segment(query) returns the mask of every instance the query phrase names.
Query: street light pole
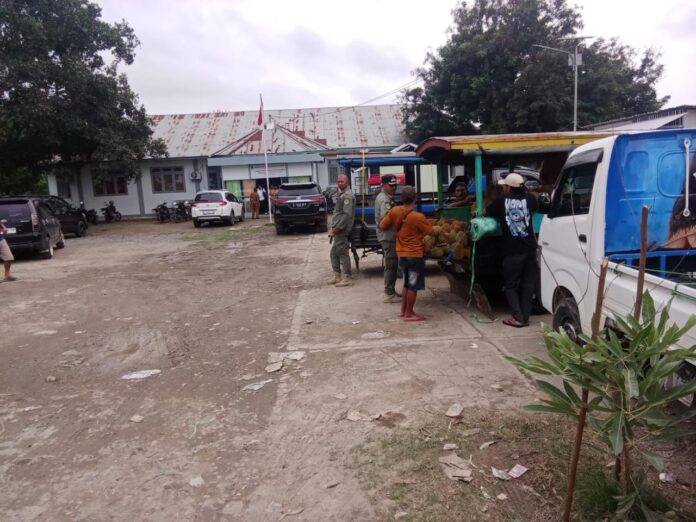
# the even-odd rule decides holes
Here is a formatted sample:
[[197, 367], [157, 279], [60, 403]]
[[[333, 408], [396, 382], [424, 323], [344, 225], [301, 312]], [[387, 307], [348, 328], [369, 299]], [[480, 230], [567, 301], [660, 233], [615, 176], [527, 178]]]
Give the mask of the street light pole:
[[533, 44], [533, 47], [537, 47], [557, 52], [563, 53], [569, 56], [574, 73], [574, 86], [573, 119], [573, 131], [576, 132], [578, 124], [577, 112], [578, 102], [578, 69], [581, 59], [581, 55], [577, 52], [580, 44], [580, 40], [591, 38], [593, 36], [579, 36], [577, 37], [572, 37], [561, 39], [564, 40], [575, 40], [575, 45], [573, 54], [569, 51], [538, 44]]

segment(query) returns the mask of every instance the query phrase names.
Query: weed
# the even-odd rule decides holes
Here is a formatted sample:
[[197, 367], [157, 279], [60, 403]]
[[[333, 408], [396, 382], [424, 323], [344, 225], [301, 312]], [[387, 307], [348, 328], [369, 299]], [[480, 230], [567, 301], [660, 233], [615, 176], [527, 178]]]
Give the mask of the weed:
[[229, 228], [213, 229], [200, 229], [195, 231], [184, 233], [179, 236], [179, 240], [203, 243], [219, 243], [224, 244], [228, 242], [252, 239], [267, 233], [262, 226], [254, 226], [256, 227], [241, 228], [237, 230], [230, 230]]

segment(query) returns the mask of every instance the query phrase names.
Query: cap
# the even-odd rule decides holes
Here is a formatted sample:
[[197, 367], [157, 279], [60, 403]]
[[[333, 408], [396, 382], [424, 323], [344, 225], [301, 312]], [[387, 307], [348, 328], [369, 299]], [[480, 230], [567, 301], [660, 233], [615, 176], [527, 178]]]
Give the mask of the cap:
[[388, 174], [386, 175], [382, 175], [381, 178], [381, 184], [397, 185], [397, 179], [395, 175], [392, 175]]
[[524, 178], [520, 175], [516, 173], [512, 172], [506, 175], [504, 179], [498, 181], [498, 185], [507, 185], [511, 187], [516, 188], [521, 187], [524, 183]]

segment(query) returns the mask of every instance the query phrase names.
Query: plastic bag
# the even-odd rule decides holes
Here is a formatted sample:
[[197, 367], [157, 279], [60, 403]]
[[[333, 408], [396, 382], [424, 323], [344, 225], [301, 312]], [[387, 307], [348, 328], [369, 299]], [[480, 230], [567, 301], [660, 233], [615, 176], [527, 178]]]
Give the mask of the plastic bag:
[[471, 231], [471, 237], [473, 241], [477, 241], [483, 237], [489, 235], [497, 235], [501, 234], [500, 224], [497, 219], [489, 217], [479, 217], [475, 218], [472, 218], [470, 222], [471, 226], [470, 233]]

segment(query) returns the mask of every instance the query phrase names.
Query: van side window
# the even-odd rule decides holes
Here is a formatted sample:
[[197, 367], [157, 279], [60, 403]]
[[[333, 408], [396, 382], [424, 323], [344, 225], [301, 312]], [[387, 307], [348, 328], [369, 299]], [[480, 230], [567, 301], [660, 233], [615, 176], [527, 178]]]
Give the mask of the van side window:
[[564, 170], [561, 175], [558, 186], [556, 187], [552, 204], [552, 213], [553, 217], [557, 217], [587, 214], [589, 213], [593, 187], [597, 166], [596, 162], [574, 165]]

